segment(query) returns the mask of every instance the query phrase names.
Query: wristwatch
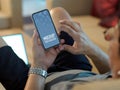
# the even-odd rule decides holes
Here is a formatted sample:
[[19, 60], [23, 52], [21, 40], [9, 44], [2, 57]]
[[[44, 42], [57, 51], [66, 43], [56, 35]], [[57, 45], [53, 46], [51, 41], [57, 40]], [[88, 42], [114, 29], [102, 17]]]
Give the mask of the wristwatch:
[[29, 74], [36, 74], [41, 76], [45, 78], [47, 77], [47, 71], [41, 68], [31, 67], [30, 66]]

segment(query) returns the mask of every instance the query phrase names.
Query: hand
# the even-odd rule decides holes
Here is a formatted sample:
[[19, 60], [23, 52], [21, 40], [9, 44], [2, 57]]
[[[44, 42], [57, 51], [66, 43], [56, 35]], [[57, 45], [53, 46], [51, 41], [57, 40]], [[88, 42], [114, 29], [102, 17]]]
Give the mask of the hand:
[[93, 45], [91, 41], [90, 39], [89, 41], [89, 38], [87, 36], [82, 30], [79, 24], [75, 22], [68, 20], [61, 20], [60, 23], [61, 24], [60, 31], [64, 31], [68, 33], [74, 40], [74, 42], [73, 46], [68, 45], [64, 45], [64, 48], [65, 50], [74, 54], [86, 54], [90, 53], [91, 46], [92, 48], [93, 46]]
[[[33, 41], [32, 39], [33, 44], [32, 48], [33, 54], [33, 59], [32, 66], [35, 67], [39, 67], [44, 69], [47, 70], [51, 65], [54, 61], [59, 52], [63, 49], [62, 45], [61, 45], [58, 47], [54, 48], [50, 48], [50, 49], [45, 51], [41, 44], [41, 43], [38, 36], [37, 32], [35, 31], [33, 35]], [[63, 43], [65, 42], [63, 41], [62, 41]]]

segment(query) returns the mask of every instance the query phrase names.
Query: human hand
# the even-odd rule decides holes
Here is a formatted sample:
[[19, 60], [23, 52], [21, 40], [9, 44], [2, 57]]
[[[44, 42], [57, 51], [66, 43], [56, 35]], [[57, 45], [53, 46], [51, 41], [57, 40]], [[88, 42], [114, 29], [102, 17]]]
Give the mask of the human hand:
[[[32, 47], [33, 55], [33, 59], [32, 66], [34, 67], [38, 67], [42, 68], [46, 70], [51, 66], [59, 52], [63, 49], [62, 45], [58, 46], [60, 47], [51, 48], [47, 50], [43, 50], [45, 49], [43, 48], [39, 39], [39, 37], [36, 31], [35, 31], [33, 35], [33, 39], [32, 40], [33, 44]], [[62, 43], [64, 43], [63, 39], [61, 42]]]
[[74, 42], [73, 46], [68, 45], [64, 45], [64, 50], [65, 50], [73, 54], [89, 54], [91, 51], [91, 47], [92, 49], [93, 45], [91, 41], [87, 36], [82, 30], [79, 24], [75, 22], [68, 20], [61, 20], [60, 23], [61, 24], [60, 31], [64, 31], [68, 33], [74, 40]]

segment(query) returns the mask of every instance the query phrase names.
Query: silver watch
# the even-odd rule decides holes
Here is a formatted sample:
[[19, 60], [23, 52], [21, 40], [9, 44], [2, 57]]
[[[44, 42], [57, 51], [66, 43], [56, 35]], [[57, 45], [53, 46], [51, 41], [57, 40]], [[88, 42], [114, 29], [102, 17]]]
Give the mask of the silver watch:
[[47, 77], [47, 71], [41, 68], [31, 67], [29, 71], [29, 74], [36, 74], [41, 76], [45, 78]]

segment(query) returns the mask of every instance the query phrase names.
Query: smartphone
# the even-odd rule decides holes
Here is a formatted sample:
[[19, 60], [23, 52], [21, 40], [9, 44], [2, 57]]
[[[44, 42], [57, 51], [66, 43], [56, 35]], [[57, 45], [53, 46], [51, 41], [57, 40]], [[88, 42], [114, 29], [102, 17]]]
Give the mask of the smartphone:
[[44, 48], [44, 49], [48, 49], [52, 47], [57, 46], [60, 44], [60, 40], [58, 36], [57, 32], [52, 19], [48, 9], [43, 9], [45, 10], [42, 10], [38, 12], [32, 14], [32, 19], [38, 32], [40, 39]]

